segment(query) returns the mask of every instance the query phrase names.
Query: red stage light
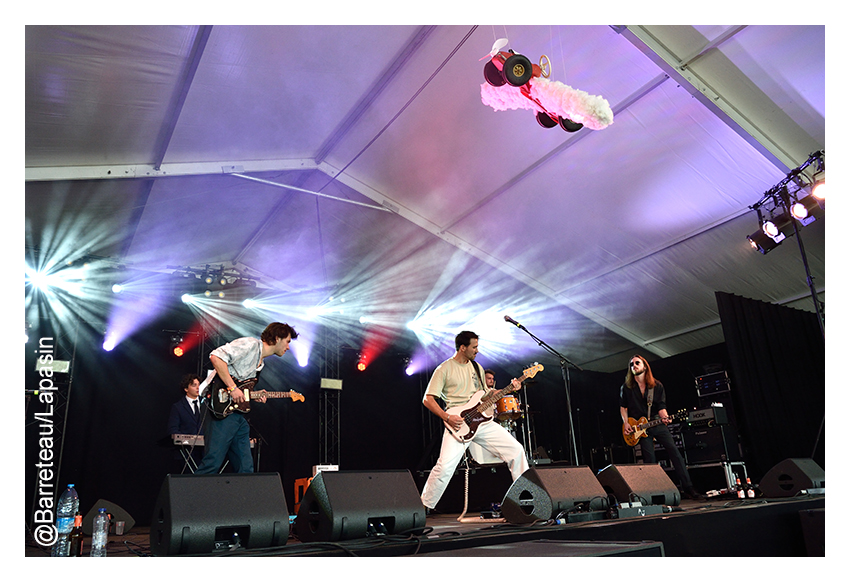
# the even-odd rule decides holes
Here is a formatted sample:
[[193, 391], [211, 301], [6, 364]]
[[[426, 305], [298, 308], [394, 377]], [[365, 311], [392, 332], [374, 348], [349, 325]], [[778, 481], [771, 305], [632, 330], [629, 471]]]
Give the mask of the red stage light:
[[173, 352], [175, 356], [180, 357], [184, 355], [184, 351], [182, 347], [179, 345], [173, 348]]

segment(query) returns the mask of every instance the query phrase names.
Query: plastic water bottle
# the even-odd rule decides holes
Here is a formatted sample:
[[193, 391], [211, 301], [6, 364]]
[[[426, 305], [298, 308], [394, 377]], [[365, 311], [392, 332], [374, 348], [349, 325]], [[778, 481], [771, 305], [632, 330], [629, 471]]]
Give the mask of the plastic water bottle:
[[109, 522], [109, 518], [105, 508], [99, 508], [98, 515], [94, 518], [90, 557], [106, 557], [106, 550]]
[[56, 525], [58, 537], [51, 550], [51, 556], [56, 557], [68, 557], [70, 550], [70, 534], [73, 528], [74, 522], [74, 518], [79, 509], [79, 498], [73, 484], [69, 484], [64, 492], [60, 496], [57, 504]]

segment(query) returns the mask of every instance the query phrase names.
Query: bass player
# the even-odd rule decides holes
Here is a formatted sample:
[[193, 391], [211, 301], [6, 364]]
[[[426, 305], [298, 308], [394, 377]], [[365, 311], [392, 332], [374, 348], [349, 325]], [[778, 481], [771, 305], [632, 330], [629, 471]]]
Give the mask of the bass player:
[[[423, 404], [429, 411], [441, 419], [446, 426], [443, 436], [439, 458], [431, 471], [422, 491], [421, 498], [423, 504], [429, 512], [433, 510], [442, 496], [457, 466], [463, 457], [470, 442], [474, 442], [506, 463], [515, 482], [529, 467], [525, 452], [521, 444], [496, 422], [490, 421], [478, 424], [472, 437], [466, 441], [459, 440], [452, 431], [461, 429], [465, 421], [461, 416], [444, 411], [437, 399], [444, 400], [449, 411], [465, 405], [480, 391], [486, 390], [483, 368], [474, 360], [479, 351], [477, 334], [471, 331], [462, 331], [455, 338], [456, 353], [436, 368], [424, 395]], [[521, 387], [520, 381], [514, 378], [511, 383], [514, 391]]]
[[620, 389], [620, 413], [623, 424], [623, 435], [628, 435], [635, 431], [634, 427], [629, 421], [629, 417], [635, 419], [640, 418], [653, 419], [649, 414], [657, 415], [661, 423], [648, 429], [645, 436], [639, 440], [644, 464], [654, 464], [656, 460], [653, 439], [657, 440], [667, 452], [678, 476], [685, 495], [695, 500], [706, 499], [694, 487], [685, 463], [667, 426], [671, 421], [666, 408], [666, 398], [663, 384], [654, 377], [648, 362], [641, 355], [635, 355], [630, 360], [624, 383]]

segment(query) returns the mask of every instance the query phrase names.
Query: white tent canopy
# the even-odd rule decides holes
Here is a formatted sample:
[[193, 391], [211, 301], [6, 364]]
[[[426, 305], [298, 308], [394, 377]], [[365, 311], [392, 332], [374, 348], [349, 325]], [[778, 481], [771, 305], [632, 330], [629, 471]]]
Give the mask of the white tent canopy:
[[[760, 227], [751, 205], [825, 144], [825, 28], [819, 26], [304, 26], [27, 26], [26, 31], [26, 245], [37, 250], [41, 266], [93, 255], [151, 273], [220, 265], [258, 281], [278, 310], [297, 319], [309, 304], [349, 298], [341, 323], [368, 336], [370, 323], [388, 342], [409, 333], [407, 323], [419, 321], [418, 333], [445, 348], [456, 330], [474, 328], [497, 355], [524, 358], [539, 354], [535, 341], [502, 320], [506, 313], [582, 368], [601, 371], [621, 370], [632, 353], [666, 357], [724, 341], [714, 294], [720, 291], [814, 311], [797, 241], [791, 238], [765, 256], [753, 251], [745, 238]], [[614, 117], [609, 127], [571, 132], [539, 126], [531, 109], [497, 111], [482, 102], [484, 57], [502, 36], [510, 48], [537, 63], [544, 54], [551, 63], [550, 80], [607, 100]], [[817, 294], [825, 298], [824, 219], [800, 230]]]

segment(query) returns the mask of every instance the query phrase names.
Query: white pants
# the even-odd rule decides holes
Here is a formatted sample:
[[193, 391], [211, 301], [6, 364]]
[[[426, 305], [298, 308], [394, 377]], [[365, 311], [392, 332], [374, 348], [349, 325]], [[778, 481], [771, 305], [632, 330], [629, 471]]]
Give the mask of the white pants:
[[[514, 438], [500, 425], [493, 420], [479, 425], [475, 434], [470, 442], [474, 442], [506, 463], [514, 481], [520, 477], [529, 467], [524, 449], [520, 443]], [[421, 498], [423, 505], [428, 508], [433, 509], [438, 503], [450, 481], [458, 464], [462, 459], [469, 443], [462, 443], [455, 439], [449, 430], [445, 428], [439, 458], [431, 471], [422, 491]]]

